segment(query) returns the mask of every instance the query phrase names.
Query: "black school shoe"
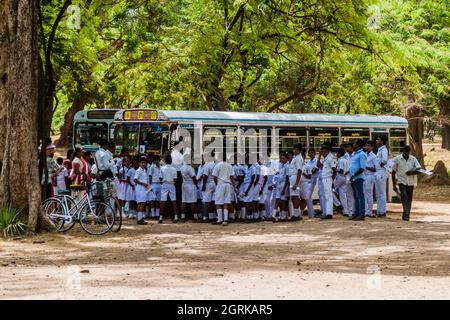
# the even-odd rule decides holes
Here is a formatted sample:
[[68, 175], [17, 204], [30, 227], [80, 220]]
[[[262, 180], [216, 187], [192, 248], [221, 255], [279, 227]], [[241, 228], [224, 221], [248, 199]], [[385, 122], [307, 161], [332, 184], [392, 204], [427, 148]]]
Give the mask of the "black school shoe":
[[322, 220], [332, 219], [334, 217], [331, 215], [323, 215], [319, 218]]
[[375, 215], [378, 217], [376, 218], [382, 218], [386, 217], [386, 213], [381, 213], [383, 214], [379, 214]]
[[146, 225], [149, 223], [147, 222], [143, 219], [140, 220], [138, 220], [137, 223], [139, 225]]
[[410, 221], [410, 220], [409, 216], [407, 216], [403, 215], [402, 218], [402, 220], [406, 221]]
[[173, 223], [175, 224], [179, 222], [179, 220], [177, 219], [173, 219], [172, 222]]

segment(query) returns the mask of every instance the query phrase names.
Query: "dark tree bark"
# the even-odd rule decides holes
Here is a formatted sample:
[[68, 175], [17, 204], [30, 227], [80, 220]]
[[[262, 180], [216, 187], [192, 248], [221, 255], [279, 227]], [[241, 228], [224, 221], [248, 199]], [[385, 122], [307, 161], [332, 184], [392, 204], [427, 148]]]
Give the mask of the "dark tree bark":
[[439, 100], [440, 114], [440, 116], [442, 120], [442, 148], [448, 150], [450, 150], [450, 98], [446, 97]]
[[407, 106], [406, 113], [406, 117], [408, 120], [408, 124], [409, 126], [408, 131], [411, 149], [411, 153], [416, 157], [420, 164], [424, 167], [424, 159], [422, 142], [423, 132], [423, 119], [422, 110], [421, 106], [415, 104], [411, 104]]
[[[28, 217], [28, 229], [32, 232], [52, 226], [41, 210], [40, 181], [38, 173], [37, 130], [38, 132], [37, 117], [39, 105], [38, 82], [39, 56], [39, 44], [37, 32], [37, 0], [2, 0], [0, 3], [1, 33], [6, 36], [0, 48], [0, 53], [2, 57], [2, 84], [0, 93], [1, 109], [5, 115], [4, 124], [0, 129], [4, 138], [2, 167], [0, 177], [0, 204], [9, 204], [17, 208], [23, 208]], [[18, 171], [21, 178], [17, 176]]]
[[64, 120], [63, 126], [61, 127], [60, 138], [57, 142], [57, 146], [68, 146], [71, 142], [69, 138], [72, 134], [73, 122], [75, 114], [79, 111], [83, 110], [87, 104], [89, 100], [89, 94], [82, 92], [73, 100], [72, 104], [65, 115]]

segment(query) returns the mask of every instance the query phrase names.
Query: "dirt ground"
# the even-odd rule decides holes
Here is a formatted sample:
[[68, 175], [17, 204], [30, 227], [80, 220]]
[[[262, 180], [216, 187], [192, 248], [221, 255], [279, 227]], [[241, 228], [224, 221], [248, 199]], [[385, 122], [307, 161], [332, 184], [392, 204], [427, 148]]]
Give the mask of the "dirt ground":
[[45, 234], [27, 238], [0, 240], [0, 299], [256, 299], [450, 299], [450, 200], [415, 201], [411, 222], [401, 221], [400, 204], [389, 204], [388, 219], [372, 219], [361, 222], [351, 222], [339, 216], [332, 220], [322, 221], [316, 219], [290, 223], [231, 224], [226, 227], [192, 223], [137, 226], [134, 220], [126, 222], [121, 232], [99, 237], [88, 236], [78, 227], [66, 234]]

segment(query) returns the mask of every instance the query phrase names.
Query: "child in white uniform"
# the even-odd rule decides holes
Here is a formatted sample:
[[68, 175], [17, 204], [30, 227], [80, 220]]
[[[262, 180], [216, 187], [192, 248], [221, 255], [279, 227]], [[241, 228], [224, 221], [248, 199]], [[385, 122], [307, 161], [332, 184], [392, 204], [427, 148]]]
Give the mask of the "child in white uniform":
[[300, 183], [304, 164], [304, 160], [301, 154], [302, 148], [301, 144], [296, 144], [293, 149], [293, 157], [289, 163], [288, 171], [289, 179], [289, 189], [290, 195], [293, 205], [293, 214], [290, 221], [297, 221], [302, 219], [300, 212]]
[[197, 181], [195, 171], [191, 165], [185, 162], [181, 167], [180, 171], [182, 176], [183, 181], [182, 186], [182, 207], [181, 220], [184, 221], [186, 220], [186, 212], [190, 211], [193, 215], [194, 220], [198, 220], [197, 207]]
[[279, 212], [279, 220], [277, 221], [283, 222], [287, 220], [287, 215], [289, 207], [288, 205], [289, 199], [289, 178], [287, 174], [288, 168], [288, 154], [281, 154], [280, 159], [278, 173], [277, 182], [275, 190], [276, 194], [276, 206]]
[[178, 222], [178, 218], [176, 200], [176, 194], [175, 183], [177, 179], [177, 173], [176, 169], [172, 165], [172, 159], [170, 154], [167, 154], [164, 159], [165, 165], [161, 169], [162, 184], [161, 193], [160, 216], [159, 223], [163, 223], [164, 210], [166, 206], [166, 202], [170, 200], [174, 214], [173, 224]]
[[234, 177], [234, 172], [233, 167], [228, 163], [223, 161], [214, 166], [213, 174], [214, 180], [217, 186], [215, 194], [215, 202], [217, 213], [218, 218], [216, 224], [228, 225], [228, 216], [232, 200], [231, 197], [232, 188], [233, 190], [235, 188]]
[[152, 187], [152, 192], [149, 194], [151, 195], [150, 199], [151, 203], [151, 215], [152, 219], [157, 220], [159, 219], [160, 213], [161, 189], [162, 180], [161, 173], [160, 156], [157, 155], [153, 157], [153, 161], [150, 167], [149, 172], [149, 176]]
[[347, 194], [349, 179], [349, 174], [348, 176], [349, 168], [349, 163], [345, 155], [346, 155], [345, 149], [341, 148], [337, 152], [336, 176], [334, 180], [334, 187], [339, 197], [339, 201], [342, 207], [342, 211], [343, 215], [347, 217], [349, 216], [349, 212]]
[[213, 203], [214, 199], [215, 184], [213, 178], [213, 172], [215, 165], [215, 161], [210, 161], [205, 164], [203, 169], [202, 194], [202, 199], [204, 206], [205, 214], [202, 221], [207, 222], [205, 221], [209, 220], [209, 222], [213, 222], [214, 218], [214, 212], [215, 212]]
[[127, 175], [129, 169], [128, 167], [130, 163], [130, 159], [128, 157], [124, 157], [122, 161], [122, 166], [119, 170], [118, 176], [120, 184], [119, 187], [117, 194], [120, 204], [122, 208], [122, 212], [127, 216], [129, 212], [125, 212], [125, 208], [127, 191], [128, 188]]
[[365, 148], [367, 158], [366, 162], [364, 186], [365, 208], [365, 217], [375, 217], [372, 213], [373, 209], [373, 195], [375, 182], [375, 178], [376, 166], [377, 158], [373, 151], [376, 144], [372, 141], [367, 141]]
[[147, 172], [147, 161], [146, 157], [141, 157], [139, 167], [136, 171], [134, 177], [134, 181], [136, 185], [135, 192], [136, 197], [136, 201], [138, 205], [137, 220], [137, 224], [141, 225], [145, 225], [148, 223], [144, 220], [144, 216], [146, 204], [151, 187], [149, 180], [149, 176]]
[[333, 182], [332, 178], [334, 174], [335, 168], [335, 164], [333, 155], [331, 152], [331, 145], [324, 144], [321, 148], [321, 152], [323, 159], [318, 165], [322, 168], [322, 181], [324, 197], [325, 202], [325, 206], [322, 210], [322, 214], [321, 219], [332, 219], [333, 215], [333, 192], [332, 188]]
[[126, 199], [129, 203], [129, 218], [134, 219], [132, 218], [136, 218], [136, 212], [137, 206], [135, 193], [135, 189], [134, 176], [136, 172], [136, 171], [139, 167], [139, 163], [137, 159], [135, 157], [132, 162], [132, 166], [130, 168], [127, 173], [127, 179], [128, 187], [127, 192]]
[[64, 163], [64, 159], [60, 157], [58, 157], [56, 161], [57, 164], [55, 168], [55, 174], [54, 195], [58, 195], [58, 192], [61, 191], [67, 190], [67, 179], [69, 175], [69, 173], [67, 169], [63, 164]]
[[376, 165], [375, 182], [376, 197], [377, 207], [377, 217], [386, 217], [386, 199], [387, 201], [386, 192], [386, 185], [388, 176], [388, 172], [386, 167], [388, 160], [388, 151], [385, 145], [386, 143], [386, 136], [379, 136], [376, 140], [376, 144], [378, 148], [377, 155], [376, 153], [377, 159]]

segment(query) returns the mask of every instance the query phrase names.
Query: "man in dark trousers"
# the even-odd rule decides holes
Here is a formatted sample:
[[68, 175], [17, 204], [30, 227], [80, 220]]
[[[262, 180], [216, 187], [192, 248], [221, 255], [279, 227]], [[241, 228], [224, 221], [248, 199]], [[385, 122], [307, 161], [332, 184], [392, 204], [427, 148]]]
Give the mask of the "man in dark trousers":
[[398, 192], [397, 187], [398, 186], [403, 208], [403, 214], [402, 219], [409, 222], [413, 196], [413, 192], [414, 188], [417, 184], [417, 176], [420, 172], [421, 166], [418, 161], [414, 156], [410, 155], [411, 150], [410, 146], [404, 146], [401, 154], [394, 158], [394, 163], [392, 173], [392, 178], [394, 187], [394, 191]]

